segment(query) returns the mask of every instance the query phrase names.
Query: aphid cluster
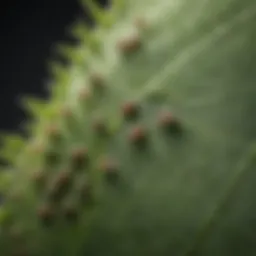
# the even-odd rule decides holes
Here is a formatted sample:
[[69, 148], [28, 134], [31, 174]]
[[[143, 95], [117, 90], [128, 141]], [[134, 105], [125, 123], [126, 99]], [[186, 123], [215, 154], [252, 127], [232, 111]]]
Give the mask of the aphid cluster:
[[[53, 225], [56, 219], [61, 215], [68, 221], [73, 221], [77, 220], [82, 206], [93, 202], [93, 187], [89, 180], [81, 176], [81, 173], [89, 173], [90, 169], [95, 167], [95, 157], [91, 157], [90, 152], [90, 148], [84, 146], [85, 142], [81, 141], [81, 145], [70, 149], [66, 157], [67, 163], [66, 169], [58, 170], [58, 164], [63, 161], [62, 147], [61, 142], [65, 139], [65, 135], [59, 125], [51, 124], [46, 127], [45, 132], [47, 140], [46, 147], [39, 147], [34, 150], [37, 153], [44, 156], [46, 167], [35, 171], [32, 175], [32, 180], [40, 199], [44, 194], [42, 202], [40, 201], [37, 210], [37, 216], [41, 223], [48, 227]], [[127, 144], [141, 149], [146, 147], [149, 142], [150, 129], [142, 124], [141, 120], [143, 109], [139, 101], [127, 101], [120, 106], [120, 110], [124, 125], [128, 127]], [[105, 78], [100, 72], [92, 72], [89, 76], [89, 86], [82, 88], [78, 94], [79, 103], [94, 100], [92, 96], [94, 92], [102, 92], [102, 90], [107, 88]], [[118, 182], [121, 169], [120, 164], [117, 160], [111, 157], [107, 157], [100, 160], [98, 170], [111, 185], [114, 182]], [[134, 53], [141, 49], [143, 43], [140, 34], [135, 34], [120, 40], [117, 45], [119, 52], [126, 56]], [[157, 123], [161, 130], [175, 134], [181, 131], [181, 125], [178, 119], [170, 112], [166, 111], [160, 113]], [[92, 128], [94, 136], [100, 139], [104, 136], [110, 135], [107, 120], [103, 118], [96, 118], [89, 124]], [[64, 106], [60, 111], [60, 117], [73, 123], [73, 111], [71, 107]], [[146, 25], [145, 20], [139, 19], [135, 23], [139, 29], [144, 29]], [[71, 195], [78, 196], [74, 200], [70, 200]]]

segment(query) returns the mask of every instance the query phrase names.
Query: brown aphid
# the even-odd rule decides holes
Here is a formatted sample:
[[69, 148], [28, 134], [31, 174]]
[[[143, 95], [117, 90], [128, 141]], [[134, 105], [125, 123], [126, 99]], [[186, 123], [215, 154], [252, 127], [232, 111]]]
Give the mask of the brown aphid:
[[51, 199], [58, 201], [62, 199], [68, 191], [72, 182], [72, 176], [70, 171], [68, 171], [64, 170], [66, 171], [60, 171], [62, 172], [58, 173], [53, 183], [49, 193]]
[[55, 213], [53, 209], [50, 205], [46, 204], [41, 205], [38, 209], [37, 212], [38, 217], [43, 224], [48, 225], [52, 224], [54, 220], [55, 214]]
[[69, 170], [66, 170], [59, 172], [56, 178], [56, 181], [55, 182], [56, 186], [61, 187], [66, 187], [71, 184], [72, 175], [70, 171]]
[[119, 168], [118, 164], [114, 160], [109, 158], [104, 158], [100, 164], [100, 169], [101, 171], [106, 177], [109, 181], [113, 182], [117, 181]]
[[48, 137], [53, 138], [58, 138], [60, 135], [60, 131], [57, 125], [52, 124], [52, 125], [47, 126], [46, 129], [46, 133]]
[[102, 73], [96, 72], [92, 72], [89, 77], [89, 80], [93, 88], [97, 89], [95, 90], [102, 89], [104, 86], [105, 88], [106, 81], [105, 83], [105, 78]]
[[88, 87], [83, 87], [79, 90], [78, 95], [78, 99], [83, 102], [85, 102], [91, 97], [91, 93]]
[[122, 109], [123, 115], [125, 119], [132, 119], [138, 117], [140, 111], [140, 107], [139, 107], [138, 103], [131, 101], [129, 102], [127, 102], [122, 105]]
[[47, 126], [45, 132], [46, 130], [46, 136], [47, 136], [50, 143], [53, 144], [57, 144], [61, 141], [62, 137], [61, 131], [59, 126], [55, 124], [52, 124]]
[[93, 130], [99, 135], [100, 135], [104, 136], [108, 134], [108, 129], [103, 119], [98, 119], [100, 118], [96, 119], [93, 122]]
[[76, 206], [72, 203], [68, 202], [70, 203], [65, 203], [63, 207], [63, 213], [65, 218], [69, 221], [73, 221], [77, 219], [78, 215], [78, 210]]
[[165, 112], [160, 113], [159, 121], [159, 125], [164, 131], [174, 133], [180, 133], [181, 131], [181, 125], [178, 119], [174, 116], [172, 112], [168, 111], [163, 111]]
[[113, 160], [109, 158], [106, 158], [102, 160], [100, 164], [100, 169], [102, 172], [107, 174], [116, 173], [118, 170], [119, 169], [117, 163]]
[[71, 157], [73, 165], [74, 168], [77, 169], [84, 167], [88, 162], [88, 152], [87, 148], [83, 147], [79, 147], [72, 150]]
[[120, 40], [117, 44], [117, 47], [119, 51], [125, 54], [130, 54], [135, 52], [141, 48], [142, 44], [142, 40], [139, 35], [135, 33], [135, 34], [128, 36], [130, 37], [125, 37]]
[[144, 146], [147, 140], [147, 133], [144, 127], [140, 125], [136, 125], [138, 126], [133, 127], [130, 132], [129, 135], [129, 141], [133, 144], [139, 146]]

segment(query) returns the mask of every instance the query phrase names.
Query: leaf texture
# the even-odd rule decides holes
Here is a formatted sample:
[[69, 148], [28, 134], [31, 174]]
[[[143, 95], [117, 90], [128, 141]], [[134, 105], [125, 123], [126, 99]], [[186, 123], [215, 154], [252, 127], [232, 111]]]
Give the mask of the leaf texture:
[[[4, 221], [0, 233], [0, 244], [3, 255], [13, 255], [13, 244], [20, 248], [9, 233], [13, 225], [22, 230], [23, 246], [31, 255], [80, 256], [84, 255], [105, 256], [163, 256], [167, 255], [184, 256], [252, 256], [256, 254], [254, 238], [256, 205], [254, 197], [256, 158], [256, 121], [254, 117], [256, 106], [255, 68], [256, 64], [256, 32], [255, 28], [256, 6], [254, 0], [193, 0], [140, 0], [115, 0], [111, 11], [103, 11], [93, 4], [92, 11], [100, 25], [90, 32], [86, 29], [84, 33], [93, 33], [88, 46], [84, 41], [73, 53], [82, 52], [80, 58], [65, 69], [54, 66], [56, 85], [52, 87], [52, 98], [48, 105], [49, 113], [55, 113], [51, 119], [41, 114], [41, 104], [32, 112], [40, 117], [39, 129], [34, 130], [33, 138], [43, 142], [32, 151], [26, 150], [13, 157], [18, 170], [9, 181], [8, 200], [2, 207], [3, 217], [10, 213], [11, 223]], [[63, 212], [62, 202], [54, 203], [52, 208], [44, 208], [38, 213], [36, 209], [43, 203], [48, 203], [49, 189], [58, 176], [62, 174], [63, 169], [72, 173], [72, 188], [64, 200], [78, 207], [78, 219], [70, 224], [63, 216], [74, 211]], [[42, 169], [45, 176], [48, 182], [45, 190], [38, 192], [35, 188], [34, 172]], [[82, 180], [91, 185], [85, 189], [93, 198], [92, 203], [81, 206], [79, 190]], [[54, 225], [47, 227], [41, 225], [40, 218], [51, 216], [54, 209]], [[76, 33], [83, 37], [83, 26], [79, 23]], [[68, 53], [74, 61], [72, 48], [68, 48]], [[13, 201], [13, 194], [19, 194], [19, 200]], [[95, 52], [95, 41], [99, 50]], [[65, 106], [71, 107], [60, 111]]]

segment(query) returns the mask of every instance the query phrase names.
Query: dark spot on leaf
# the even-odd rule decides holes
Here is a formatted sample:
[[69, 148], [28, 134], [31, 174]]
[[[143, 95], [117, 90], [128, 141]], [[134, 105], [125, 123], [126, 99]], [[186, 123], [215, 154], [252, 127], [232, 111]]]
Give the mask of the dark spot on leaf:
[[128, 120], [137, 118], [139, 114], [140, 110], [140, 109], [139, 105], [135, 102], [129, 101], [131, 102], [127, 102], [123, 104], [122, 109], [123, 114], [124, 118]]
[[146, 145], [147, 141], [147, 133], [144, 127], [140, 125], [138, 125], [134, 127], [130, 130], [129, 137], [129, 142], [138, 147], [144, 147]]
[[135, 35], [131, 35], [128, 37], [123, 38], [118, 42], [117, 46], [118, 48], [123, 54], [128, 55], [137, 51], [141, 48], [142, 44], [142, 41], [139, 35], [137, 34], [133, 34]]
[[159, 126], [166, 132], [174, 134], [180, 134], [182, 130], [182, 129], [181, 125], [179, 121], [171, 112], [165, 111], [161, 113], [160, 112], [159, 122]]
[[119, 167], [117, 163], [117, 162], [112, 159], [108, 158], [105, 159], [104, 158], [100, 164], [100, 169], [105, 176], [107, 180], [108, 181], [112, 183], [116, 183], [118, 179], [119, 175], [118, 176]]
[[72, 165], [74, 169], [75, 170], [79, 170], [84, 168], [88, 163], [89, 158], [88, 157], [88, 152], [87, 148], [82, 147], [78, 147], [78, 148], [73, 149], [71, 157], [72, 159]]
[[92, 72], [90, 75], [89, 80], [92, 86], [92, 88], [96, 90], [96, 91], [101, 90], [105, 87], [106, 83], [105, 78], [101, 73], [97, 72]]
[[97, 134], [101, 136], [107, 136], [108, 134], [108, 129], [104, 121], [105, 120], [99, 119], [95, 119], [97, 120], [94, 120], [93, 124], [93, 128], [96, 133]]
[[46, 133], [48, 137], [51, 140], [49, 141], [55, 142], [59, 140], [60, 138], [61, 140], [61, 133], [59, 127], [56, 125], [50, 125], [46, 127]]
[[70, 188], [72, 181], [72, 175], [70, 171], [64, 170], [57, 174], [57, 175], [55, 178], [55, 179], [51, 185], [51, 186], [49, 190], [49, 197], [54, 201], [58, 201], [62, 199], [67, 193]]
[[70, 203], [65, 203], [64, 207], [63, 208], [63, 213], [65, 218], [69, 221], [73, 221], [77, 220], [78, 214], [78, 210], [76, 206], [72, 203], [68, 202]]
[[53, 209], [50, 205], [45, 204], [41, 205], [38, 209], [37, 214], [41, 222], [42, 223], [47, 226], [51, 225], [52, 223], [53, 225], [55, 214]]

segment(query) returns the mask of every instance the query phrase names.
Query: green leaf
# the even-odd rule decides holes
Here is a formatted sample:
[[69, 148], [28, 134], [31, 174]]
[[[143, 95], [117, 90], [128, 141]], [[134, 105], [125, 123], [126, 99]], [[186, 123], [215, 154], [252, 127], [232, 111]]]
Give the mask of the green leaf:
[[[53, 114], [61, 105], [70, 107], [65, 115], [73, 125], [68, 125], [60, 114], [52, 117], [60, 126], [49, 130], [56, 139], [44, 141], [43, 129], [34, 134], [33, 141], [41, 143], [32, 158], [29, 152], [21, 154], [28, 166], [12, 176], [13, 190], [21, 192], [22, 197], [8, 205], [15, 225], [25, 227], [24, 246], [31, 255], [81, 256], [85, 255], [102, 256], [164, 256], [168, 255], [183, 256], [256, 256], [255, 233], [256, 202], [254, 198], [256, 178], [256, 121], [255, 117], [256, 101], [256, 32], [255, 28], [256, 5], [254, 0], [193, 0], [170, 1], [166, 0], [126, 0], [125, 5], [125, 15], [109, 15], [119, 19], [111, 26], [105, 27], [105, 14], [90, 1], [86, 1], [99, 24], [92, 34], [104, 49], [99, 56], [89, 48], [88, 66], [100, 76], [100, 83], [92, 83], [86, 80], [88, 69], [74, 64], [67, 68], [52, 66], [55, 73], [51, 97], [46, 110]], [[132, 18], [146, 15], [149, 33], [144, 38]], [[40, 114], [39, 128], [48, 121], [48, 115]], [[7, 240], [6, 248], [13, 250], [13, 242], [3, 233]], [[64, 193], [56, 193], [64, 179]], [[79, 95], [79, 81], [84, 93]], [[82, 27], [78, 34], [83, 37], [84, 31]], [[39, 170], [42, 175], [30, 176]], [[82, 48], [89, 46], [82, 40]], [[16, 151], [12, 151], [11, 155], [14, 160]]]

